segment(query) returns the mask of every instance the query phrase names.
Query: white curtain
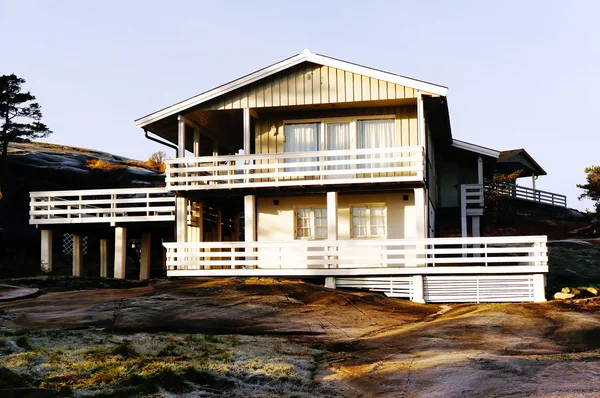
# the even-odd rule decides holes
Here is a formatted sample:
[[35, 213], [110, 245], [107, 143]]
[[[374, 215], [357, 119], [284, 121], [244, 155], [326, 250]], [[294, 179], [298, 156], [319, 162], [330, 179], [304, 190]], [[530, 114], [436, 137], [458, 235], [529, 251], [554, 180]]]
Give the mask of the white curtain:
[[[328, 123], [326, 126], [326, 134], [327, 150], [347, 150], [351, 149], [351, 142], [350, 123]], [[351, 158], [348, 154], [343, 156], [328, 156], [328, 160], [347, 160]], [[332, 170], [339, 169], [345, 169], [349, 168], [349, 164], [343, 164], [341, 165], [334, 165], [328, 167]]]
[[[285, 139], [284, 148], [284, 152], [302, 152], [319, 151], [320, 147], [319, 124], [315, 123], [309, 124], [286, 124], [284, 128]], [[286, 159], [286, 162], [293, 163], [318, 161], [318, 157], [312, 157], [310, 158]], [[311, 166], [309, 167], [304, 167], [286, 168], [286, 171], [302, 171], [317, 170], [317, 166]]]
[[[384, 119], [380, 120], [359, 120], [357, 123], [357, 149], [382, 148], [391, 148], [396, 146], [395, 127], [395, 121], [392, 119]], [[387, 154], [373, 154], [371, 155], [360, 155], [359, 158], [364, 159], [373, 159], [390, 156]], [[373, 167], [392, 167], [395, 163], [376, 163]], [[371, 168], [371, 163], [359, 166], [362, 168]]]

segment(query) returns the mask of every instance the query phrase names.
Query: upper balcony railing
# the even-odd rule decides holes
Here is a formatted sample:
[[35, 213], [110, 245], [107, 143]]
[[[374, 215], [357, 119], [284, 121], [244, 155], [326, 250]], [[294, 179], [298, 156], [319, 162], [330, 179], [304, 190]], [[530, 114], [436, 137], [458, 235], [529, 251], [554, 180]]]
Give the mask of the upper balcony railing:
[[401, 182], [422, 182], [424, 177], [424, 147], [396, 147], [392, 148], [362, 149], [241, 155], [215, 156], [171, 159], [167, 161], [166, 176], [166, 185], [168, 190], [203, 190], [292, 186]]
[[45, 224], [81, 224], [127, 222], [175, 221], [175, 199], [174, 194], [162, 188], [130, 188], [126, 189], [110, 189], [30, 192], [30, 224], [34, 225]]
[[495, 193], [502, 196], [508, 196], [517, 199], [533, 202], [562, 207], [567, 207], [567, 199], [565, 195], [558, 194], [508, 183], [493, 183], [485, 187], [486, 192]]

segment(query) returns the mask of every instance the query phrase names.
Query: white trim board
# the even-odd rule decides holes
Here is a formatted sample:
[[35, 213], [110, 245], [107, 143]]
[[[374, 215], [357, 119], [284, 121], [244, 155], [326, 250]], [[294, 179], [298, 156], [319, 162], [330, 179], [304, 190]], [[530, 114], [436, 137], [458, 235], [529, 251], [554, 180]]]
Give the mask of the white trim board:
[[308, 62], [336, 68], [404, 86], [442, 96], [447, 96], [447, 87], [442, 86], [371, 68], [313, 53], [308, 50], [304, 50], [299, 54], [262, 69], [213, 89], [155, 112], [135, 120], [136, 127], [144, 127], [160, 119], [179, 113], [186, 109], [200, 104], [235, 90], [289, 68], [304, 62]]
[[451, 146], [460, 149], [480, 154], [485, 156], [492, 157], [497, 159], [500, 155], [500, 151], [497, 151], [489, 148], [483, 147], [478, 145], [455, 139], [453, 139]]

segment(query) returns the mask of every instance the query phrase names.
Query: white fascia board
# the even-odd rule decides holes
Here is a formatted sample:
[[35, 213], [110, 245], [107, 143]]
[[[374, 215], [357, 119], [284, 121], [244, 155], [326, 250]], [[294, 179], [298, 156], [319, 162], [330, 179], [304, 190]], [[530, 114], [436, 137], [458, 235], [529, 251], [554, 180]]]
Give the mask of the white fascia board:
[[306, 61], [308, 54], [302, 53], [241, 78], [211, 90], [178, 103], [136, 120], [135, 123], [136, 127], [143, 127], [153, 122], [172, 115], [227, 93], [291, 67]]
[[308, 55], [307, 61], [326, 66], [332, 67], [354, 73], [401, 85], [423, 91], [442, 96], [447, 96], [448, 88], [430, 83], [402, 76], [359, 65], [321, 55], [312, 53]]
[[466, 142], [455, 139], [453, 139], [452, 146], [457, 148], [487, 156], [489, 157], [498, 158], [500, 154], [500, 152], [492, 149]]
[[136, 127], [143, 127], [156, 121], [225, 94], [286, 69], [306, 61], [336, 68], [401, 85], [446, 97], [448, 89], [446, 87], [433, 84], [382, 71], [316, 54], [312, 53], [305, 49], [302, 53], [260, 70], [241, 78], [158, 111], [136, 120], [135, 123]]

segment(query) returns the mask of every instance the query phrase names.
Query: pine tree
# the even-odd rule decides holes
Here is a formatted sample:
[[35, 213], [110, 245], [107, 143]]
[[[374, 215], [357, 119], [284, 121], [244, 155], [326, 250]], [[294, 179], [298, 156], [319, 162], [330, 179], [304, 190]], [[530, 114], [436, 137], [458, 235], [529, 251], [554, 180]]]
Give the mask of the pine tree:
[[33, 102], [36, 98], [29, 92], [22, 92], [21, 85], [26, 81], [13, 74], [0, 76], [0, 190], [0, 200], [3, 196], [2, 190], [8, 172], [6, 169], [6, 158], [8, 154], [8, 146], [10, 142], [26, 140], [45, 137], [53, 133], [46, 125], [40, 122], [42, 117], [41, 108], [37, 102]]
[[8, 148], [8, 143], [15, 141], [40, 138], [46, 137], [52, 133], [46, 125], [40, 122], [42, 117], [41, 108], [37, 102], [33, 102], [36, 98], [29, 92], [22, 92], [21, 85], [26, 81], [13, 74], [0, 76], [0, 141], [2, 158], [7, 156]]
[[580, 195], [579, 199], [588, 198], [595, 202], [595, 210], [597, 215], [600, 215], [600, 166], [593, 166], [591, 167], [585, 168], [586, 178], [587, 181], [586, 184], [578, 184], [577, 187], [583, 189], [584, 193]]

